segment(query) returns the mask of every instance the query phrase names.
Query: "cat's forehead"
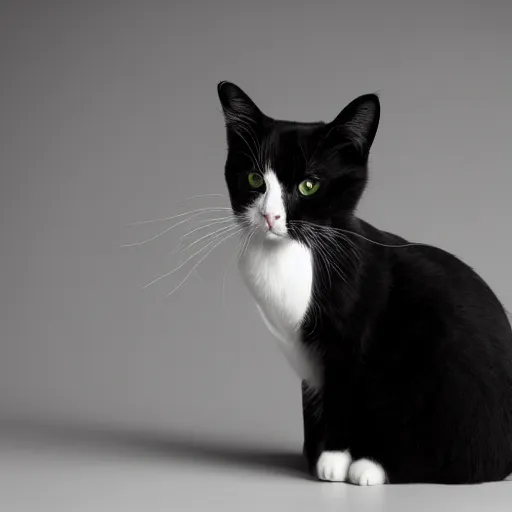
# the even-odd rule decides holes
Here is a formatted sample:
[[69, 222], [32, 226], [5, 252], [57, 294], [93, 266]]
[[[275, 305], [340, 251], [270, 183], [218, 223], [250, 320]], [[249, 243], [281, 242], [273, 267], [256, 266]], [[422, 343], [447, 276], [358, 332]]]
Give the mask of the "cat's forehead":
[[264, 135], [263, 143], [265, 158], [265, 167], [272, 170], [283, 183], [293, 183], [306, 174], [314, 156], [315, 150], [323, 136], [324, 123], [296, 123], [281, 121], [274, 124]]
[[267, 127], [264, 135], [267, 140], [278, 146], [288, 147], [286, 146], [308, 145], [321, 139], [325, 127], [325, 123], [305, 123], [285, 121], [273, 121], [271, 125]]

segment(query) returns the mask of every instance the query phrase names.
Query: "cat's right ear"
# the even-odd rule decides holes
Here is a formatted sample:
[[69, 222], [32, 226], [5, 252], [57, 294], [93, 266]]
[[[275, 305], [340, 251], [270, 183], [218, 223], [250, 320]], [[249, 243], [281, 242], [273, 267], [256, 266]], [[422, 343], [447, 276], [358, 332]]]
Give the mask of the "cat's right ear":
[[243, 90], [236, 85], [227, 81], [223, 81], [218, 84], [217, 88], [219, 97], [222, 107], [227, 128], [235, 129], [239, 126], [245, 124], [257, 124], [264, 116], [261, 111]]

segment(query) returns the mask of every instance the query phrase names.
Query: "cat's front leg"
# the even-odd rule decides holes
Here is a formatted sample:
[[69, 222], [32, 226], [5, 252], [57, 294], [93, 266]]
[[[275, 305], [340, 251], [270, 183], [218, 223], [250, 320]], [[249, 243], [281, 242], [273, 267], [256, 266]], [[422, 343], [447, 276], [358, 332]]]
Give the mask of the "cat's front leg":
[[350, 374], [346, 365], [336, 365], [336, 359], [325, 361], [322, 399], [323, 411], [323, 426], [324, 426], [322, 451], [316, 464], [317, 477], [322, 480], [342, 482], [347, 480], [349, 468], [352, 461], [348, 443], [349, 437], [350, 385]]
[[314, 473], [319, 455], [322, 448], [323, 432], [322, 407], [322, 397], [321, 392], [317, 391], [308, 385], [306, 381], [302, 381], [302, 398], [303, 420], [304, 435], [303, 454], [307, 461], [309, 473]]

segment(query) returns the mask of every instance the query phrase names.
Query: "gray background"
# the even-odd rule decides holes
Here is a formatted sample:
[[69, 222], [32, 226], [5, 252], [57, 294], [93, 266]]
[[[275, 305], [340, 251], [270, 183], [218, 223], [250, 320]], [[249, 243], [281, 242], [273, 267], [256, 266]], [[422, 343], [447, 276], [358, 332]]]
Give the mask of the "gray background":
[[[372, 152], [372, 180], [359, 213], [380, 228], [445, 247], [469, 263], [488, 281], [508, 308], [512, 308], [510, 220], [512, 80], [512, 6], [508, 0], [307, 2], [277, 1], [31, 1], [2, 1], [0, 8], [0, 307], [0, 415], [4, 420], [1, 503], [56, 506], [74, 500], [77, 510], [116, 510], [126, 496], [134, 508], [152, 495], [153, 510], [202, 507], [206, 502], [260, 508], [304, 505], [305, 509], [350, 505], [392, 510], [425, 492], [420, 504], [481, 506], [510, 507], [512, 483], [459, 489], [373, 490], [312, 482], [286, 474], [302, 444], [299, 383], [274, 345], [231, 263], [223, 295], [222, 280], [235, 240], [216, 249], [180, 291], [166, 300], [165, 296], [187, 273], [185, 269], [141, 292], [142, 286], [176, 266], [168, 255], [178, 240], [174, 231], [141, 247], [120, 249], [120, 245], [143, 240], [171, 224], [126, 226], [130, 222], [169, 216], [199, 207], [228, 205], [226, 198], [203, 198], [180, 204], [173, 201], [197, 194], [224, 193], [225, 134], [216, 92], [218, 80], [237, 82], [271, 116], [305, 121], [330, 120], [358, 94], [379, 91], [382, 103], [381, 127]], [[185, 491], [198, 478], [209, 483], [200, 493]], [[170, 457], [151, 457], [166, 446]], [[22, 482], [27, 490], [21, 496], [13, 490]]]

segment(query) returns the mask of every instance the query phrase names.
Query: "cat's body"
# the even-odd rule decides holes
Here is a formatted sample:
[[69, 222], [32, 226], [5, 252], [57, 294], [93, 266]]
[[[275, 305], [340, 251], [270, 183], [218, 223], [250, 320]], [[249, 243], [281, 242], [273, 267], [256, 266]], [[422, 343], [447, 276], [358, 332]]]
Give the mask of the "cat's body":
[[469, 483], [502, 480], [512, 471], [512, 332], [505, 311], [493, 292], [471, 268], [445, 251], [423, 244], [411, 244], [399, 237], [379, 230], [354, 216], [354, 208], [366, 184], [367, 156], [378, 125], [378, 99], [370, 95], [356, 100], [330, 125], [289, 123], [267, 119], [242, 91], [229, 83], [218, 86], [227, 121], [229, 149], [226, 177], [234, 211], [247, 229], [247, 244], [240, 261], [240, 270], [268, 326], [303, 383], [305, 453], [312, 469], [324, 480], [346, 480], [363, 485], [411, 482]]
[[[352, 382], [344, 401], [344, 411], [350, 424], [348, 445], [353, 459], [368, 458], [379, 462], [384, 467], [390, 483], [419, 482], [468, 483], [503, 479], [512, 472], [512, 341], [508, 319], [501, 305], [489, 288], [470, 268], [450, 254], [430, 246], [390, 248], [372, 246], [369, 257], [365, 258], [366, 272], [374, 277], [360, 280], [358, 299], [344, 315], [330, 307], [332, 299], [323, 308], [323, 321], [340, 342], [337, 351], [352, 375], [350, 379], [339, 376], [340, 388], [345, 388], [344, 382]], [[400, 245], [406, 242], [361, 222], [356, 231], [377, 242]], [[340, 341], [354, 337], [358, 340], [358, 354], [352, 354], [353, 347]], [[309, 331], [311, 321], [305, 321], [304, 330]]]

